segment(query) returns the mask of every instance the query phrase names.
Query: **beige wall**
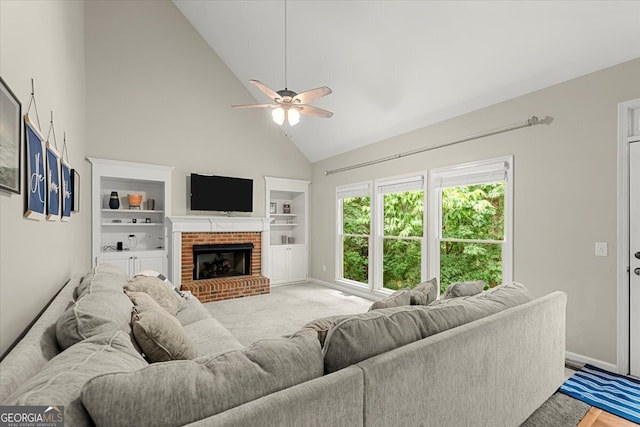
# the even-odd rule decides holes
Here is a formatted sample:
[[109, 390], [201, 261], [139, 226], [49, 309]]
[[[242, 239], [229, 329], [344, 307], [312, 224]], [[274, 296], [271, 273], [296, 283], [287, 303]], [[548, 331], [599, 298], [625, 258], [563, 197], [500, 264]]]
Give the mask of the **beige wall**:
[[39, 222], [23, 219], [23, 196], [0, 192], [0, 355], [4, 352], [72, 274], [85, 272], [91, 266], [90, 247], [90, 166], [85, 157], [99, 157], [175, 166], [173, 177], [173, 215], [187, 214], [186, 179], [191, 171], [254, 178], [254, 216], [264, 216], [264, 175], [310, 179], [310, 164], [263, 111], [232, 110], [229, 105], [254, 102], [253, 98], [206, 44], [170, 1], [1, 1], [0, 6], [0, 73], [27, 108], [31, 77], [35, 78], [37, 100], [43, 128], [47, 131], [49, 111], [54, 109], [57, 140], [67, 131], [71, 165], [79, 169], [81, 177], [81, 211], [68, 224]]
[[185, 215], [188, 207], [186, 189], [187, 176], [193, 172], [254, 178], [254, 216], [265, 216], [265, 175], [305, 179], [310, 178], [310, 163], [273, 122], [264, 110], [232, 110], [229, 105], [255, 102], [243, 86], [170, 1], [91, 2], [86, 2], [87, 90], [87, 154], [91, 156], [175, 166], [172, 192], [172, 215]]
[[86, 135], [85, 126], [85, 93], [83, 4], [79, 2], [61, 1], [11, 1], [1, 0], [0, 5], [0, 74], [22, 103], [25, 113], [29, 103], [31, 89], [30, 78], [34, 79], [37, 105], [44, 137], [49, 132], [50, 110], [54, 111], [54, 123], [58, 148], [62, 151], [63, 133], [67, 134], [69, 161], [72, 167], [78, 169], [81, 177], [80, 213], [73, 213], [69, 223], [24, 220], [24, 197], [27, 187], [22, 177], [22, 195], [0, 192], [0, 354], [4, 353], [11, 344], [72, 274], [87, 270], [90, 256], [89, 168], [84, 160]]
[[[335, 187], [339, 185], [510, 154], [514, 154], [514, 278], [528, 286], [535, 297], [560, 289], [568, 293], [567, 325], [567, 351], [616, 365], [616, 254], [617, 106], [619, 102], [640, 97], [640, 59], [629, 62], [449, 120], [351, 152], [313, 164], [311, 199], [311, 276], [327, 282], [334, 281], [335, 227]], [[324, 171], [448, 141], [475, 133], [526, 120], [533, 115], [553, 117], [551, 125], [539, 125], [348, 172], [324, 176]], [[595, 241], [609, 242], [609, 257], [594, 257]]]

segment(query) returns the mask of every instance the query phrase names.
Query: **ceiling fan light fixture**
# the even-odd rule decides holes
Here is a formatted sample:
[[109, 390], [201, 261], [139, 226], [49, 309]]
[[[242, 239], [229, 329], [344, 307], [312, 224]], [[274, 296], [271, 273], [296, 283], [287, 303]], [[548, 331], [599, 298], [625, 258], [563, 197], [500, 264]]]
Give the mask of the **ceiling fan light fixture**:
[[294, 108], [290, 108], [287, 112], [287, 120], [290, 126], [294, 126], [295, 125], [299, 122], [300, 118], [300, 114], [298, 110]]
[[285, 113], [283, 108], [279, 107], [272, 110], [272, 117], [274, 122], [279, 125], [283, 125], [285, 120]]

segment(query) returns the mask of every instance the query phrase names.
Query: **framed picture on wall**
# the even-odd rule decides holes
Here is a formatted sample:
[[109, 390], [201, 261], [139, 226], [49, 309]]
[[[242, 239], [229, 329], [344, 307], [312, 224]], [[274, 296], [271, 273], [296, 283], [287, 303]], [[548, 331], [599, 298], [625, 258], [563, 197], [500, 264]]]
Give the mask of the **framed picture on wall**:
[[3, 190], [15, 193], [20, 194], [21, 169], [21, 104], [18, 99], [0, 76], [0, 186], [0, 190]]
[[80, 206], [79, 202], [80, 190], [80, 176], [76, 169], [71, 169], [71, 193], [72, 191], [71, 198], [71, 212], [79, 212], [79, 208]]
[[61, 191], [60, 176], [60, 155], [52, 144], [47, 143], [46, 156], [47, 154], [47, 181], [47, 212], [46, 219], [50, 221], [58, 221], [60, 213], [60, 203], [61, 199], [60, 195]]
[[26, 169], [25, 214], [23, 215], [27, 218], [37, 220], [44, 218], [45, 212], [46, 193], [45, 172], [45, 156], [44, 139], [36, 125], [31, 122], [28, 115], [24, 115], [26, 155], [27, 156]]
[[60, 215], [61, 221], [69, 221], [71, 213], [72, 198], [71, 169], [69, 165], [62, 159], [60, 163], [61, 171], [61, 213]]

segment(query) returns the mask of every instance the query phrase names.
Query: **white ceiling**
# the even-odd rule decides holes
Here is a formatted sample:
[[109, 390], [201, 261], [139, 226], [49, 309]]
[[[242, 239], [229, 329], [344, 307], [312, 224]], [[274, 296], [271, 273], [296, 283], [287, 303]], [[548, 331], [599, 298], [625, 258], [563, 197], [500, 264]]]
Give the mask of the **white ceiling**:
[[[287, 87], [299, 93], [326, 84], [334, 93], [312, 104], [333, 111], [335, 115], [330, 120], [303, 116], [301, 122], [291, 129], [291, 139], [312, 163], [329, 157], [610, 66], [640, 57], [640, 1], [444, 1], [288, 0], [287, 5]], [[275, 90], [284, 89], [284, 1], [253, 0], [211, 1], [173, 0], [176, 5], [259, 103], [269, 99], [248, 82], [255, 78]], [[229, 105], [243, 103], [230, 98]], [[238, 108], [237, 114], [252, 115]]]

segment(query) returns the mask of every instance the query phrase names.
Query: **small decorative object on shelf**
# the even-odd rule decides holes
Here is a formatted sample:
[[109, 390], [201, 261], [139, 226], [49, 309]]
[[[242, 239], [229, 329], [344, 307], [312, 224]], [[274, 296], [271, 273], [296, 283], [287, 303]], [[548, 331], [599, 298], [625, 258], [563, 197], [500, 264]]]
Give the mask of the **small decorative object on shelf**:
[[151, 199], [151, 198], [147, 200], [147, 206], [148, 210], [155, 210], [155, 199]]
[[118, 209], [120, 205], [118, 193], [116, 191], [112, 191], [110, 195], [109, 206], [112, 209]]
[[142, 195], [140, 194], [128, 194], [128, 198], [129, 208], [132, 209], [139, 209], [141, 208], [142, 200]]
[[288, 203], [283, 203], [283, 213], [285, 214], [289, 214], [291, 213], [290, 204]]
[[275, 202], [271, 202], [270, 205], [270, 213], [272, 214], [276, 214], [277, 212], [277, 203]]

